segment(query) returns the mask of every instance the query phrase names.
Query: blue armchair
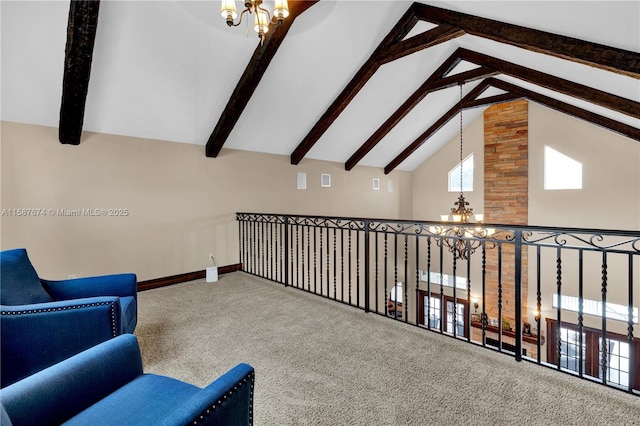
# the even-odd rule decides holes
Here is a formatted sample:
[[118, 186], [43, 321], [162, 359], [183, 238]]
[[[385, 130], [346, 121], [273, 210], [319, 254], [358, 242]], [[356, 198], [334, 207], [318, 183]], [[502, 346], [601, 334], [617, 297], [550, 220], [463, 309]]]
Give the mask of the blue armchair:
[[228, 426], [253, 424], [253, 393], [255, 377], [254, 369], [249, 364], [239, 364], [203, 389], [169, 377], [143, 373], [141, 356], [137, 338], [130, 334], [125, 334], [100, 344], [3, 389], [0, 395], [2, 414], [5, 420], [17, 425], [128, 425], [221, 425]]
[[0, 353], [1, 358], [0, 377], [0, 388], [6, 386], [97, 344], [121, 334], [134, 332], [137, 321], [137, 277], [133, 274], [122, 274], [57, 281], [44, 280], [39, 278], [28, 257], [25, 249], [14, 249], [0, 252]]

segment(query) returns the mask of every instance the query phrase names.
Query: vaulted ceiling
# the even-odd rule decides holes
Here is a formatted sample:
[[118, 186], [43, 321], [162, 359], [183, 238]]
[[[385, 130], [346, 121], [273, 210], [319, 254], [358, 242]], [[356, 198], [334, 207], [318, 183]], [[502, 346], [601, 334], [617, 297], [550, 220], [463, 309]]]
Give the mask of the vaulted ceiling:
[[347, 171], [360, 164], [383, 168], [387, 174], [394, 170], [413, 170], [457, 134], [461, 108], [465, 123], [475, 120], [488, 105], [522, 97], [640, 142], [640, 2], [507, 2], [303, 1], [289, 0], [293, 15], [279, 27], [273, 27], [261, 45], [252, 30], [247, 38], [244, 28], [227, 28], [219, 13], [219, 1], [139, 1], [17, 2], [2, 0], [0, 12], [2, 21], [2, 120], [59, 127], [61, 143], [82, 144], [82, 130], [204, 145], [203, 154], [215, 161], [228, 148], [288, 155], [295, 166], [310, 158], [344, 163]]

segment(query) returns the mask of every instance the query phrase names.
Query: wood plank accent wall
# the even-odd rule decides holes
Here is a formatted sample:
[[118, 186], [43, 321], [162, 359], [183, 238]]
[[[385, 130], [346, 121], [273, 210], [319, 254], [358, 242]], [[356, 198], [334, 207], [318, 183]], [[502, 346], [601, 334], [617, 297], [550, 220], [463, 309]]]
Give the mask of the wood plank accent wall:
[[[528, 224], [528, 103], [525, 99], [491, 106], [484, 111], [484, 206], [485, 222], [522, 225]], [[512, 244], [503, 244], [502, 249], [502, 316], [513, 321], [515, 317], [514, 286], [514, 250]], [[498, 262], [498, 248], [487, 250], [487, 313], [490, 318], [498, 318], [499, 279]], [[528, 284], [527, 251], [523, 249], [522, 276], [523, 318], [527, 317]]]

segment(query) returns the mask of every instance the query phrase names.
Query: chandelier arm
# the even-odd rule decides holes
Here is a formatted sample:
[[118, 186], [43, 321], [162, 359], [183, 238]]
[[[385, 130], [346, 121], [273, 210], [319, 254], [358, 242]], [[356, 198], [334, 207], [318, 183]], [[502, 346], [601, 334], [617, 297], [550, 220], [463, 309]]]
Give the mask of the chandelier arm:
[[251, 13], [252, 12], [248, 9], [244, 9], [240, 14], [238, 22], [233, 24], [227, 24], [231, 27], [236, 27], [240, 25], [244, 16], [247, 12]]
[[267, 13], [266, 14], [268, 18], [267, 22], [270, 22], [272, 18], [268, 10], [263, 8], [260, 3], [255, 7], [257, 7], [256, 14], [258, 9], [259, 10], [265, 13]]

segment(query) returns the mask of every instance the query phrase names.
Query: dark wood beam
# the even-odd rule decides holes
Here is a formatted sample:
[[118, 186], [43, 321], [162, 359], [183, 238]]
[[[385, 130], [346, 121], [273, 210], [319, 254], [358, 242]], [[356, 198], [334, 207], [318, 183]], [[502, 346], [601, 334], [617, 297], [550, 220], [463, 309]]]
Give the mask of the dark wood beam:
[[515, 93], [507, 92], [509, 93], [505, 93], [483, 98], [466, 101], [463, 105], [463, 109], [469, 109], [502, 103], [511, 101], [525, 97]]
[[615, 95], [590, 87], [522, 66], [486, 55], [461, 48], [459, 51], [460, 58], [480, 66], [484, 66], [489, 67], [508, 75], [575, 98], [581, 99], [586, 101], [636, 118], [640, 118], [640, 103], [620, 96]]
[[298, 164], [337, 118], [344, 110], [375, 73], [380, 66], [391, 59], [386, 56], [390, 51], [392, 56], [396, 55], [399, 57], [449, 40], [460, 32], [449, 27], [435, 28], [406, 41], [414, 40], [409, 44], [405, 45], [403, 39], [408, 34], [418, 21], [414, 12], [417, 3], [414, 3], [397, 23], [375, 50], [372, 54], [312, 128], [291, 155], [291, 164]]
[[445, 77], [440, 77], [442, 68], [446, 68], [452, 57], [444, 63], [442, 67], [432, 74], [363, 144], [348, 160], [345, 164], [345, 170], [351, 170], [360, 161], [414, 108], [430, 93], [439, 90], [484, 78], [497, 74], [496, 71], [482, 67]]
[[[449, 110], [427, 130], [414, 141], [385, 167], [384, 171], [387, 175], [403, 162], [458, 113], [461, 109], [466, 109], [506, 102], [520, 98], [524, 98], [563, 113], [586, 121], [640, 142], [640, 129], [552, 98], [496, 78], [491, 77], [484, 80], [457, 104]], [[506, 93], [484, 98], [478, 98], [488, 87], [494, 87], [507, 92]]]
[[379, 64], [387, 63], [436, 45], [464, 35], [464, 31], [459, 28], [444, 24], [430, 30], [414, 36], [406, 40], [397, 43], [390, 47], [382, 54], [377, 58]]
[[319, 0], [299, 0], [289, 2], [290, 10], [290, 16], [281, 24], [276, 26], [272, 23], [272, 29], [266, 35], [264, 42], [257, 46], [250, 61], [237, 84], [228, 101], [226, 106], [206, 144], [206, 157], [217, 157], [256, 89], [271, 61], [280, 47], [296, 17], [315, 4]]
[[549, 55], [640, 79], [640, 54], [635, 52], [603, 45], [547, 32], [453, 11], [423, 4], [416, 4], [414, 9], [418, 17], [422, 20], [441, 25], [446, 24], [460, 28], [469, 34], [508, 44], [532, 51]]
[[100, 0], [77, 0], [70, 2], [67, 31], [67, 39], [66, 43], [59, 127], [59, 141], [64, 144], [79, 145], [81, 138], [86, 101], [88, 90], [93, 52], [98, 22]]
[[461, 106], [470, 101], [475, 99], [489, 87], [488, 83], [484, 80], [474, 88], [456, 104], [452, 107], [431, 126], [417, 138], [385, 167], [384, 173], [388, 174], [404, 161], [419, 148], [434, 134], [439, 130], [460, 112]]
[[592, 112], [521, 87], [516, 85], [499, 79], [489, 78], [486, 82], [494, 87], [501, 89], [520, 96], [565, 114], [578, 118], [640, 142], [640, 129]]

